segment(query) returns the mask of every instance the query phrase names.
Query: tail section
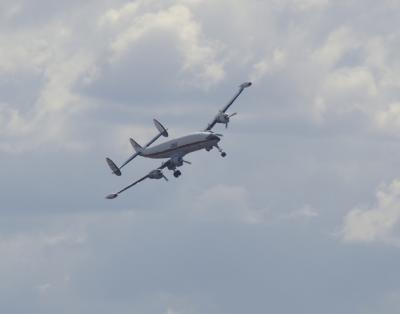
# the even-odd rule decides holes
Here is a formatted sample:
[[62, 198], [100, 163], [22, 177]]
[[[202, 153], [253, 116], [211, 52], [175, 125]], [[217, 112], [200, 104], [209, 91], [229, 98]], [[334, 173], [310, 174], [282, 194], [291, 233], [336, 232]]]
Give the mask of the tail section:
[[110, 158], [106, 158], [107, 163], [110, 168], [115, 175], [120, 176], [121, 176], [121, 172], [119, 168], [116, 165]]
[[143, 147], [139, 145], [136, 141], [131, 138], [130, 137], [130, 142], [132, 146], [136, 153], [140, 154], [143, 150]]

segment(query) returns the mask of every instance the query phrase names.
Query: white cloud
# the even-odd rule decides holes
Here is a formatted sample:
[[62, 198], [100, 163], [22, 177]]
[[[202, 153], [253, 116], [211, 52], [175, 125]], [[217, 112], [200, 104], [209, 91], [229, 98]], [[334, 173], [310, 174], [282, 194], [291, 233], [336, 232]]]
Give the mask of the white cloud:
[[387, 109], [384, 109], [376, 114], [375, 117], [375, 122], [378, 128], [382, 129], [385, 132], [393, 133], [400, 129], [400, 103], [393, 103], [388, 105]]
[[375, 133], [385, 133], [397, 136], [399, 128], [399, 124], [396, 117], [398, 93], [392, 91], [399, 86], [399, 78], [398, 74], [399, 64], [392, 56], [392, 51], [399, 46], [398, 40], [389, 34], [383, 33], [371, 35], [355, 28], [341, 27], [332, 32], [322, 46], [317, 48], [312, 55], [314, 63], [318, 68], [310, 68], [319, 72], [315, 77], [315, 95], [312, 112], [319, 122], [328, 123], [333, 115], [345, 116], [353, 113], [357, 113], [363, 116], [369, 127]]
[[392, 242], [397, 238], [396, 230], [399, 226], [400, 222], [400, 180], [395, 180], [389, 185], [385, 185], [380, 188], [376, 195], [376, 204], [367, 209], [357, 208], [353, 209], [345, 216], [341, 233], [342, 238], [346, 242], [373, 242], [377, 241]]
[[360, 44], [361, 39], [355, 31], [346, 27], [340, 27], [332, 31], [322, 46], [316, 49], [313, 54], [313, 58], [322, 66], [327, 67], [334, 67], [338, 61], [342, 58], [348, 53], [360, 47], [361, 43]]
[[257, 210], [250, 207], [248, 192], [243, 186], [232, 186], [220, 184], [210, 188], [205, 191], [198, 197], [194, 213], [196, 215], [200, 218], [207, 220], [230, 220], [243, 223], [252, 224], [256, 224], [265, 222], [268, 214], [266, 210]]
[[[209, 40], [203, 33], [201, 24], [191, 12], [191, 6], [199, 3], [186, 1], [161, 5], [153, 1], [138, 1], [113, 7], [101, 11], [102, 4], [95, 10], [91, 10], [92, 5], [81, 9], [82, 16], [95, 15], [87, 24], [78, 18], [74, 19], [58, 11], [58, 18], [47, 23], [12, 29], [5, 29], [0, 32], [0, 44], [8, 49], [0, 50], [0, 85], [5, 82], [15, 89], [14, 93], [8, 86], [10, 96], [0, 100], [0, 133], [3, 137], [0, 150], [10, 153], [19, 153], [29, 151], [38, 147], [58, 146], [63, 150], [85, 149], [84, 139], [73, 136], [80, 126], [75, 123], [75, 118], [101, 100], [92, 99], [90, 93], [83, 94], [84, 89], [99, 80], [108, 80], [106, 68], [119, 71], [126, 69], [125, 63], [131, 63], [141, 80], [144, 74], [141, 69], [146, 69], [143, 58], [131, 59], [130, 52], [143, 49], [142, 57], [147, 58], [146, 51], [153, 49], [160, 50], [152, 53], [160, 60], [154, 60], [154, 74], [163, 78], [158, 81], [154, 76], [143, 85], [147, 88], [149, 84], [180, 86], [195, 85], [205, 89], [220, 82], [225, 76], [224, 65], [220, 55], [221, 47], [216, 41]], [[31, 94], [21, 93], [19, 89], [32, 86]], [[21, 4], [18, 9], [9, 10], [18, 14], [28, 4]], [[17, 92], [24, 96], [23, 100], [16, 98]], [[160, 51], [171, 51], [164, 56]], [[24, 81], [24, 76], [30, 78], [29, 82]], [[163, 38], [172, 39], [168, 43]]]
[[[371, 103], [371, 99], [377, 99], [378, 89], [374, 77], [368, 68], [364, 67], [355, 67], [347, 68], [348, 67], [335, 70], [328, 74], [320, 87], [319, 95], [314, 109], [319, 110], [317, 115], [324, 115], [327, 120], [329, 120], [329, 114], [333, 112], [337, 114], [346, 114], [357, 111], [366, 115], [367, 117], [374, 114], [376, 109]], [[320, 106], [321, 102], [325, 105]]]
[[316, 209], [309, 205], [306, 205], [304, 206], [298, 210], [296, 210], [280, 216], [281, 219], [295, 219], [304, 218], [308, 219], [311, 218], [315, 218], [319, 216], [319, 212]]
[[[391, 177], [396, 160], [396, 143], [382, 143], [353, 131], [366, 125], [378, 133], [399, 134], [399, 41], [395, 1], [391, 1], [393, 14], [386, 10], [389, 1], [356, 1], [294, 0], [240, 1], [160, 0], [20, 1], [5, 0], [1, 2], [0, 60], [0, 150], [2, 154], [3, 193], [2, 214], [33, 218], [38, 212], [55, 213], [40, 230], [30, 231], [31, 223], [2, 224], [0, 250], [1, 293], [0, 312], [10, 313], [1, 306], [42, 306], [20, 312], [107, 313], [111, 312], [164, 313], [238, 313], [247, 308], [258, 309], [266, 305], [261, 291], [272, 291], [274, 295], [269, 303], [271, 313], [289, 296], [301, 291], [286, 273], [307, 277], [308, 287], [319, 287], [327, 282], [318, 270], [329, 268], [326, 252], [341, 257], [342, 250], [319, 235], [320, 228], [329, 229], [341, 214], [336, 208], [353, 208], [355, 201], [365, 198], [366, 187]], [[118, 161], [125, 159], [132, 149], [128, 141], [131, 136], [142, 144], [155, 134], [150, 118], [159, 118], [173, 133], [205, 124], [241, 81], [250, 78], [256, 80], [234, 109], [243, 113], [224, 137], [224, 148], [231, 152], [229, 160], [216, 160], [201, 153], [188, 157], [193, 165], [180, 180], [167, 183], [147, 182], [109, 204], [102, 196], [113, 187], [121, 187], [149, 169], [140, 163], [160, 164], [156, 161], [140, 161], [131, 167], [132, 177], [117, 178], [110, 176], [103, 159], [104, 151]], [[398, 224], [395, 189], [388, 185], [374, 207], [356, 208], [346, 217], [342, 235], [345, 241], [390, 241], [395, 235]], [[87, 211], [109, 210], [97, 220], [79, 215], [67, 226], [84, 224], [83, 228], [51, 227], [64, 211]], [[317, 289], [318, 298], [296, 298], [305, 308], [311, 304], [316, 312], [334, 310], [324, 289]], [[351, 267], [336, 262], [331, 274], [332, 288], [342, 289], [341, 274]], [[120, 209], [129, 206], [145, 208], [140, 215], [120, 215]], [[342, 123], [354, 124], [353, 115], [364, 120], [343, 136]], [[352, 299], [340, 305], [340, 309], [357, 308], [356, 300]], [[274, 289], [274, 284], [282, 279], [284, 289]], [[85, 154], [74, 154], [71, 149], [86, 149]], [[4, 151], [22, 153], [13, 159]], [[389, 153], [377, 153], [381, 147], [392, 149]], [[172, 294], [165, 301], [159, 298], [161, 293]], [[310, 250], [303, 250], [301, 242], [311, 244]], [[373, 286], [368, 291], [381, 291], [381, 287]], [[365, 265], [374, 269], [376, 260]], [[310, 118], [319, 117], [317, 127]], [[92, 147], [84, 143], [90, 137]], [[259, 147], [255, 154], [249, 147]], [[322, 219], [315, 217], [329, 211]]]
[[99, 18], [99, 25], [102, 26], [109, 24], [117, 24], [132, 18], [137, 12], [140, 7], [143, 3], [143, 1], [138, 1], [134, 2], [131, 2], [126, 4], [120, 8], [118, 9], [111, 9], [109, 10], [103, 15]]
[[272, 54], [271, 56], [267, 56], [266, 58], [261, 61], [254, 64], [252, 73], [250, 76], [252, 81], [257, 81], [263, 77], [267, 74], [273, 73], [273, 71], [277, 71], [282, 67], [285, 65], [286, 54], [284, 50], [279, 49], [275, 49]]
[[361, 95], [361, 90], [365, 93], [367, 97], [374, 97], [377, 93], [377, 89], [372, 75], [368, 69], [363, 67], [355, 67], [351, 68], [342, 68], [334, 72], [328, 77], [326, 82], [327, 86], [325, 87], [328, 92], [328, 89], [331, 93], [340, 92], [343, 94], [348, 93], [352, 93], [356, 92], [358, 97], [362, 96]]
[[0, 39], [8, 49], [3, 49], [0, 58], [0, 82], [11, 76], [15, 78], [8, 83], [18, 86], [25, 86], [24, 75], [33, 76], [36, 81], [40, 82], [34, 90], [33, 95], [22, 102], [15, 99], [19, 94], [23, 95], [24, 91], [15, 90], [9, 101], [0, 103], [0, 134], [6, 139], [0, 145], [0, 150], [11, 152], [19, 152], [28, 151], [35, 147], [64, 140], [63, 148], [71, 148], [74, 140], [70, 142], [68, 138], [68, 131], [71, 126], [70, 117], [86, 108], [87, 102], [84, 98], [73, 92], [73, 87], [80, 77], [84, 75], [93, 64], [93, 60], [91, 56], [80, 49], [76, 50], [71, 46], [74, 34], [61, 23], [55, 23], [41, 28], [29, 30], [16, 30], [10, 34], [0, 33]]
[[100, 20], [111, 20], [113, 26], [120, 30], [112, 41], [111, 46], [113, 53], [112, 60], [115, 62], [131, 50], [134, 46], [136, 42], [150, 34], [157, 32], [168, 36], [168, 32], [176, 38], [176, 45], [183, 57], [182, 71], [191, 73], [199, 78], [203, 84], [207, 86], [212, 85], [220, 81], [224, 76], [223, 64], [217, 60], [219, 48], [217, 44], [207, 40], [202, 33], [201, 26], [194, 18], [189, 7], [182, 5], [175, 5], [157, 12], [146, 12], [141, 14], [137, 14], [138, 4], [128, 4], [118, 10], [112, 10], [108, 12]]
[[299, 9], [303, 10], [307, 10], [319, 8], [322, 8], [328, 5], [330, 1], [331, 0], [292, 0], [294, 5]]
[[[284, 78], [290, 89], [298, 89], [299, 97], [289, 110], [292, 115], [297, 112], [300, 120], [308, 115], [320, 124], [329, 123], [332, 114], [345, 115], [355, 111], [361, 113], [376, 131], [398, 135], [399, 123], [390, 116], [396, 109], [397, 99], [392, 90], [400, 86], [398, 74], [399, 64], [391, 52], [397, 50], [398, 42], [395, 35], [377, 32], [372, 35], [352, 25], [333, 25], [318, 36], [313, 31], [322, 22], [318, 19], [303, 24], [303, 13], [290, 11], [292, 7], [319, 17], [333, 2], [325, 0], [289, 0], [280, 5], [275, 1], [246, 3], [237, 1], [226, 11], [227, 19], [235, 17], [235, 24], [230, 28], [211, 28], [209, 24], [213, 17], [210, 5], [200, 1], [139, 1], [124, 3], [93, 2], [81, 9], [81, 14], [88, 22], [71, 18], [59, 11], [57, 21], [49, 19], [49, 23], [0, 31], [0, 43], [8, 48], [0, 51], [0, 68], [4, 77], [13, 76], [19, 78], [24, 73], [37, 76], [37, 81], [42, 81], [29, 101], [29, 111], [17, 101], [0, 100], [0, 133], [7, 139], [1, 143], [1, 150], [11, 152], [28, 151], [40, 145], [49, 144], [53, 145], [61, 140], [65, 143], [65, 149], [82, 149], [85, 145], [70, 133], [78, 128], [73, 119], [97, 101], [90, 93], [83, 94], [81, 90], [99, 80], [105, 80], [104, 86], [109, 85], [107, 80], [115, 80], [106, 68], [130, 72], [137, 70], [137, 80], [143, 78], [148, 84], [139, 85], [138, 89], [143, 90], [156, 83], [158, 89], [169, 89], [171, 85], [181, 90], [188, 86], [205, 89], [215, 86], [229, 77], [251, 77], [262, 87], [264, 79]], [[166, 53], [156, 53], [151, 56], [159, 55], [149, 76], [144, 73], [148, 66], [142, 58], [151, 47]], [[284, 17], [288, 10], [299, 19], [296, 28], [279, 28], [279, 19]], [[22, 2], [18, 5], [5, 5], [9, 16], [20, 15], [26, 5]], [[120, 77], [117, 73], [116, 79], [125, 80], [134, 75]], [[162, 68], [162, 64], [172, 64], [172, 68]], [[277, 15], [270, 14], [270, 10], [277, 10]], [[221, 9], [227, 2], [216, 5]], [[388, 0], [384, 5], [394, 5]], [[237, 35], [238, 31], [248, 35]], [[279, 116], [288, 115], [286, 111]]]

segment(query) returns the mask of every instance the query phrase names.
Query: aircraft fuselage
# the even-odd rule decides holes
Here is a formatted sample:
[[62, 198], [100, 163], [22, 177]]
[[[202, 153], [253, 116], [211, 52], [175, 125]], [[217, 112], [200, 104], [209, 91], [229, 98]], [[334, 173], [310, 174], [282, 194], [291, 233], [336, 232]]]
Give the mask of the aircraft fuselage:
[[218, 136], [209, 132], [196, 132], [188, 135], [173, 139], [157, 145], [147, 148], [142, 151], [140, 155], [144, 157], [157, 159], [164, 158], [170, 158], [176, 156], [183, 156], [189, 153], [203, 149], [210, 149], [217, 144], [221, 140]]

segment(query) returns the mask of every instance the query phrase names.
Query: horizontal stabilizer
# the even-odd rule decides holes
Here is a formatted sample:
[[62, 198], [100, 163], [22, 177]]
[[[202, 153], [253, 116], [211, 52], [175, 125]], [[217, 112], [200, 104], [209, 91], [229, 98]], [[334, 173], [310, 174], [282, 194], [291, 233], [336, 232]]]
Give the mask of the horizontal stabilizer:
[[110, 168], [115, 175], [120, 176], [121, 176], [121, 172], [119, 168], [116, 165], [110, 158], [106, 158], [107, 163]]

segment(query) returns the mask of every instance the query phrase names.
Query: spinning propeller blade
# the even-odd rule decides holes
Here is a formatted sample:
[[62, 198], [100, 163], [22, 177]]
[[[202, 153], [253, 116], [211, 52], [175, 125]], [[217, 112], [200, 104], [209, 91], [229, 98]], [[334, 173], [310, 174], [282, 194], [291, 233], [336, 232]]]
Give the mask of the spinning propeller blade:
[[228, 117], [226, 124], [225, 122], [225, 127], [227, 130], [228, 126], [229, 122], [230, 122], [230, 118], [238, 114], [237, 113], [236, 111], [235, 113], [233, 113], [227, 116], [227, 119]]

